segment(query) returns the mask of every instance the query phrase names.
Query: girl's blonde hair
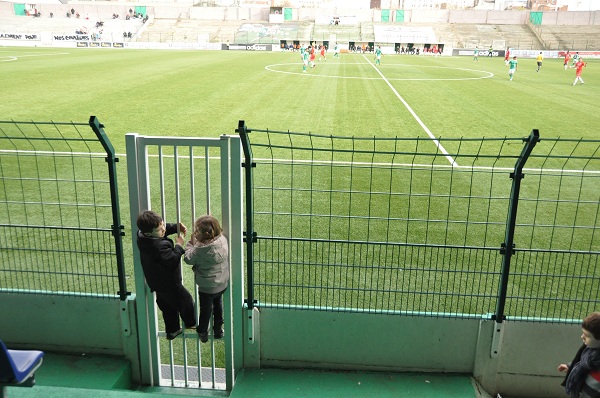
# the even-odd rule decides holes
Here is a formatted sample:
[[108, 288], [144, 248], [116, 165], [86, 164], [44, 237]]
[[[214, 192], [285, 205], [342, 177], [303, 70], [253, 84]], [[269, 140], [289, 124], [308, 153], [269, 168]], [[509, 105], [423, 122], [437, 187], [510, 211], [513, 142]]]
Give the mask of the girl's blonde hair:
[[222, 233], [222, 229], [217, 219], [210, 215], [204, 215], [197, 219], [195, 223], [194, 232], [194, 236], [197, 241], [202, 242], [206, 242], [211, 240], [218, 236]]

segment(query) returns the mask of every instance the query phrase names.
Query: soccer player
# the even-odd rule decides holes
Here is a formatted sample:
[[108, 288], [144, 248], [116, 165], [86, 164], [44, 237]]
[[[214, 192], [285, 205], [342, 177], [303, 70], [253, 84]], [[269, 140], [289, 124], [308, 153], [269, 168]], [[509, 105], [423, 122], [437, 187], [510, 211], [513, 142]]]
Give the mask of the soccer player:
[[315, 66], [315, 62], [314, 62], [316, 57], [315, 50], [314, 46], [312, 47], [310, 47], [310, 55], [309, 59], [310, 59], [311, 68], [314, 68]]
[[478, 62], [478, 58], [479, 50], [477, 46], [476, 46], [474, 51], [473, 53], [474, 57], [473, 60], [474, 62]]
[[573, 86], [575, 86], [578, 80], [582, 83], [580, 84], [584, 84], [584, 82], [582, 78], [581, 79], [581, 75], [583, 68], [587, 65], [583, 62], [583, 58], [579, 58], [577, 63], [575, 64], [576, 72], [576, 76]]
[[512, 60], [510, 60], [508, 64], [509, 68], [509, 80], [512, 81], [513, 79], [514, 74], [516, 71], [518, 67], [518, 65], [517, 56], [513, 56]]
[[536, 59], [537, 63], [537, 68], [536, 72], [539, 72], [541, 67], [542, 67], [543, 56], [542, 52], [540, 52]]
[[575, 55], [573, 55], [572, 62], [572, 67], [575, 67], [576, 63], [579, 61], [580, 57], [578, 52], [577, 51]]
[[564, 56], [564, 70], [568, 70], [566, 69], [570, 66], [568, 65], [571, 58], [571, 55], [569, 50], [568, 49]]
[[303, 65], [303, 73], [305, 73], [307, 72], [307, 68], [309, 61], [309, 51], [306, 51], [306, 50], [302, 53]]
[[509, 60], [510, 56], [510, 48], [507, 48], [505, 53], [505, 57], [504, 59], [505, 65], [508, 65]]
[[320, 49], [320, 55], [319, 60], [320, 62], [322, 57], [326, 62], [327, 60], [325, 54], [326, 53], [326, 49], [325, 45], [322, 45]]
[[375, 65], [380, 65], [381, 55], [382, 57], [382, 52], [380, 47], [379, 45], [375, 51]]
[[339, 58], [339, 48], [337, 42], [334, 47], [334, 58]]

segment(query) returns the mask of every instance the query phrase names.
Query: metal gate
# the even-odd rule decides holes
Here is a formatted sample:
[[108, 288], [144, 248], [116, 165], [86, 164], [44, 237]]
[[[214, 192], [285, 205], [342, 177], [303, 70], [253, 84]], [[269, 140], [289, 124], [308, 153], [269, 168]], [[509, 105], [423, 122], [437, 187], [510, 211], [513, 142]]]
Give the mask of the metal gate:
[[[243, 262], [241, 166], [241, 148], [239, 136], [224, 136], [213, 138], [150, 137], [127, 133], [126, 139], [133, 255], [137, 312], [137, 323], [140, 346], [140, 371], [142, 383], [147, 385], [226, 390], [231, 392], [237, 372], [242, 368], [242, 334], [243, 280], [242, 266]], [[161, 213], [165, 222], [186, 224], [188, 230], [186, 242], [191, 235], [195, 219], [204, 214], [211, 214], [219, 219], [230, 244], [230, 264], [231, 274], [230, 285], [224, 296], [225, 337], [217, 341], [210, 338], [208, 343], [201, 343], [194, 331], [185, 331], [174, 340], [167, 340], [160, 312], [156, 310], [155, 299], [145, 282], [135, 241], [137, 213], [147, 208]], [[197, 292], [191, 268], [183, 263], [183, 279], [185, 287], [197, 298]]]

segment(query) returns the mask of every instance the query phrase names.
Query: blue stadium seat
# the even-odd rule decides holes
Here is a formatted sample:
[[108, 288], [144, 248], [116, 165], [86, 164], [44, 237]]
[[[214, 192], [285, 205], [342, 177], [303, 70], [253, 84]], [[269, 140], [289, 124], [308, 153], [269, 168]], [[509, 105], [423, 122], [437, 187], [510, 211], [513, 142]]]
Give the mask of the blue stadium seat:
[[24, 350], [9, 350], [0, 339], [0, 398], [6, 397], [6, 386], [23, 386], [32, 387], [35, 383], [34, 373], [41, 365], [44, 353], [42, 351]]

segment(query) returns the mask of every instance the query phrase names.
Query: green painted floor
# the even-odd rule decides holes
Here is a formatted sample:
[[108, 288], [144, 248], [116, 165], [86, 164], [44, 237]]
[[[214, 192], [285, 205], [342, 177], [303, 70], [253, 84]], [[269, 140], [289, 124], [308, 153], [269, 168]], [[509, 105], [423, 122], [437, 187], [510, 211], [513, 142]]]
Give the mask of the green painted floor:
[[384, 398], [393, 397], [442, 398], [463, 398], [478, 397], [469, 376], [454, 376], [430, 374], [345, 372], [268, 369], [245, 370], [230, 396], [234, 398], [263, 397], [310, 397], [331, 398], [372, 397]]
[[[483, 396], [478, 394], [469, 376], [433, 374], [358, 372], [269, 369], [247, 369], [240, 375], [232, 392], [229, 396], [233, 398], [262, 398], [312, 397], [327, 398], [375, 397], [382, 398], [392, 397], [443, 398], [477, 398]], [[146, 388], [142, 391], [132, 391], [127, 389], [130, 364], [125, 360], [112, 357], [55, 355], [47, 353], [42, 366], [36, 374], [37, 385], [31, 388], [21, 387], [8, 387], [6, 391], [9, 398], [153, 398], [165, 398], [177, 396], [228, 396], [224, 391], [216, 393], [210, 391], [193, 389]]]

